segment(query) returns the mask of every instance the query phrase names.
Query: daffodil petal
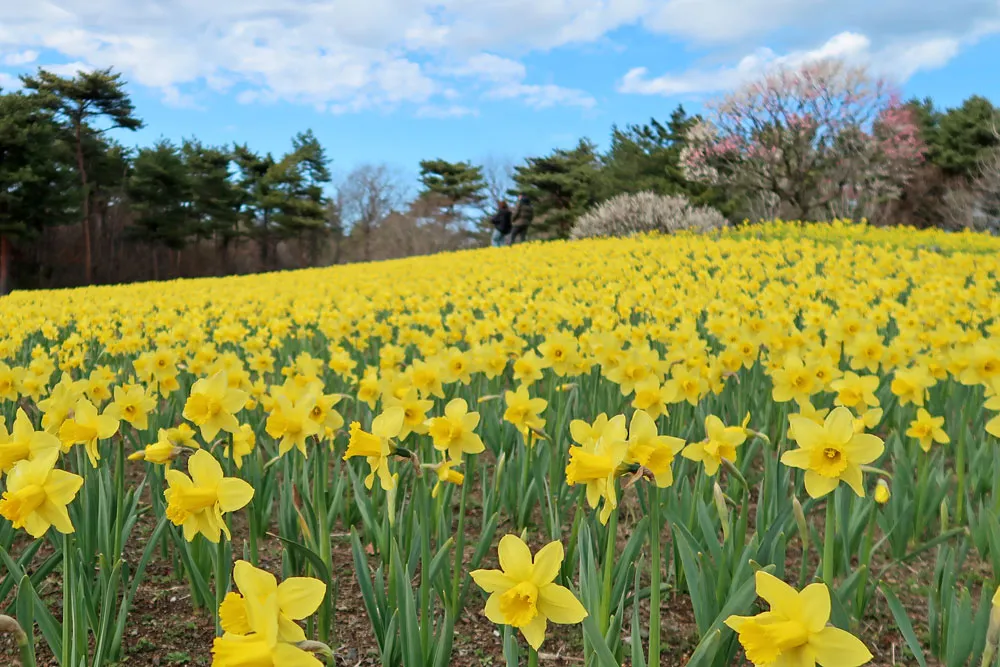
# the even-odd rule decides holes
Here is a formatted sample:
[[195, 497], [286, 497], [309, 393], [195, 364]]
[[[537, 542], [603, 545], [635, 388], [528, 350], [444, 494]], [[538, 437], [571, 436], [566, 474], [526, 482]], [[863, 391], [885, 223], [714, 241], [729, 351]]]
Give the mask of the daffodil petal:
[[559, 573], [564, 556], [564, 552], [562, 543], [558, 541], [554, 541], [541, 548], [534, 556], [532, 578], [534, 583], [539, 586], [552, 582]]
[[581, 622], [588, 614], [583, 606], [570, 590], [560, 585], [552, 583], [540, 587], [537, 604], [538, 612], [554, 623], [563, 624], [575, 624]]
[[539, 614], [527, 624], [519, 628], [522, 634], [531, 647], [537, 651], [544, 640], [547, 623], [545, 616]]
[[809, 638], [809, 647], [815, 652], [815, 660], [825, 667], [859, 667], [873, 659], [873, 655], [861, 641], [846, 631], [833, 627], [826, 627]]
[[829, 620], [831, 611], [831, 602], [829, 590], [824, 583], [816, 583], [806, 586], [799, 594], [799, 598], [802, 608], [802, 619], [810, 632], [818, 632], [826, 626]]
[[756, 593], [770, 605], [771, 611], [787, 618], [797, 618], [801, 616], [802, 606], [798, 593], [790, 585], [770, 574], [761, 570], [755, 573]]
[[475, 583], [487, 593], [505, 592], [517, 584], [517, 583], [500, 570], [488, 569], [481, 569], [470, 572]]
[[501, 539], [498, 545], [498, 556], [501, 567], [505, 574], [517, 581], [523, 581], [531, 578], [532, 568], [532, 558], [529, 548], [517, 535], [508, 534]]

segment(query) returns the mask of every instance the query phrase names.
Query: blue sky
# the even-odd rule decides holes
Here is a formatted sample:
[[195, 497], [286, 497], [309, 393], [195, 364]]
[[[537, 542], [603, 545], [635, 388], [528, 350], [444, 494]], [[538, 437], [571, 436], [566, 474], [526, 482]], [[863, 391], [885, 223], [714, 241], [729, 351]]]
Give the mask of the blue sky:
[[772, 66], [834, 56], [870, 65], [875, 72], [899, 82], [906, 96], [931, 96], [940, 104], [953, 107], [970, 94], [982, 94], [1000, 103], [1000, 0], [837, 0], [241, 0], [40, 0], [0, 5], [0, 87], [16, 87], [16, 75], [44, 65], [65, 74], [87, 67], [114, 67], [124, 73], [146, 130], [122, 139], [131, 145], [194, 136], [210, 143], [247, 142], [253, 149], [283, 153], [295, 132], [311, 127], [324, 143], [339, 173], [363, 163], [389, 163], [412, 175], [420, 158], [517, 160], [571, 144], [584, 135], [605, 144], [611, 125], [666, 117], [679, 102], [696, 112], [704, 101], [733, 88]]

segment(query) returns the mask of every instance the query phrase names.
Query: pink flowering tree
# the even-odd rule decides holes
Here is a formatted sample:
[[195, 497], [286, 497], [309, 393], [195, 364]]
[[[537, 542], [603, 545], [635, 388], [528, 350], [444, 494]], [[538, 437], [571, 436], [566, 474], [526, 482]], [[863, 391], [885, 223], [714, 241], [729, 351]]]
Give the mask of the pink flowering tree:
[[681, 159], [687, 179], [724, 187], [749, 199], [774, 202], [782, 214], [805, 220], [835, 217], [868, 217], [886, 202], [896, 198], [923, 158], [923, 148], [915, 121], [892, 85], [869, 75], [865, 68], [850, 66], [839, 60], [822, 60], [797, 68], [781, 67], [708, 106], [707, 119], [690, 129]]

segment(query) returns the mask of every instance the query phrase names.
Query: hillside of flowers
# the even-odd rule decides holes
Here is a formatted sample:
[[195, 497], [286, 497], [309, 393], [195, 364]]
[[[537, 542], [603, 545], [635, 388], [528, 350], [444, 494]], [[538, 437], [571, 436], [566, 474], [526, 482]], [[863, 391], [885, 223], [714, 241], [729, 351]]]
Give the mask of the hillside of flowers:
[[11, 294], [0, 303], [0, 664], [80, 666], [182, 664], [239, 667], [506, 665], [856, 667], [863, 665], [995, 665], [1000, 626], [1000, 495], [992, 492], [1000, 480], [1000, 239], [979, 234], [776, 221], [709, 234], [539, 243], [282, 273]]

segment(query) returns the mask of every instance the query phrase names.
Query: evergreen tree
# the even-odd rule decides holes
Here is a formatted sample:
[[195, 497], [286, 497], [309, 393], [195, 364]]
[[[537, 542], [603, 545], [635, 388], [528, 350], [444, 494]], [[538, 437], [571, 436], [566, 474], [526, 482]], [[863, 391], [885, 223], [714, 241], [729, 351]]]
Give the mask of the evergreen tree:
[[97, 131], [120, 128], [136, 130], [144, 125], [137, 116], [131, 100], [124, 89], [125, 83], [120, 74], [108, 69], [89, 72], [79, 72], [73, 77], [63, 77], [42, 69], [34, 76], [21, 76], [22, 81], [26, 89], [37, 91], [43, 100], [55, 113], [74, 138], [77, 168], [82, 188], [82, 228], [84, 243], [85, 282], [91, 284], [93, 275], [91, 231], [91, 194], [84, 154], [84, 143], [90, 121], [104, 121], [107, 126]]
[[960, 176], [966, 179], [972, 179], [976, 177], [981, 163], [1000, 142], [994, 133], [995, 128], [1000, 124], [1000, 112], [988, 99], [978, 96], [972, 96], [964, 101], [961, 106], [942, 113], [936, 120], [936, 127], [928, 143], [928, 158], [949, 176]]
[[206, 146], [196, 139], [184, 141], [181, 151], [188, 178], [191, 198], [189, 216], [194, 234], [199, 238], [215, 240], [218, 257], [219, 268], [223, 274], [229, 273], [229, 246], [239, 235], [241, 193], [232, 179], [232, 154], [227, 148]]
[[327, 199], [323, 188], [331, 179], [325, 150], [310, 130], [299, 134], [293, 140], [293, 149], [267, 171], [266, 179], [269, 183], [269, 192], [266, 202], [267, 207], [273, 210], [278, 233], [281, 237], [302, 237], [309, 235], [317, 247], [325, 230], [327, 218]]
[[260, 250], [261, 263], [266, 268], [269, 264], [274, 211], [270, 198], [272, 182], [267, 175], [275, 164], [272, 154], [261, 155], [252, 151], [245, 145], [235, 145], [233, 153], [239, 174], [237, 180], [241, 218], [248, 232], [257, 239]]
[[0, 94], [0, 295], [8, 292], [13, 242], [38, 239], [48, 226], [69, 223], [78, 212], [70, 163], [71, 155], [51, 114], [35, 96], [18, 93]]
[[135, 217], [134, 226], [130, 228], [130, 234], [134, 239], [144, 241], [153, 246], [153, 265], [154, 279], [159, 279], [159, 270], [157, 246], [161, 245], [177, 253], [185, 246], [192, 231], [190, 215], [191, 188], [187, 168], [179, 148], [167, 141], [160, 141], [151, 148], [141, 149], [136, 156], [128, 182], [128, 194]]
[[584, 138], [573, 150], [558, 149], [546, 156], [527, 158], [526, 164], [515, 167], [514, 180], [519, 192], [528, 196], [533, 203], [536, 215], [534, 224], [540, 232], [558, 238], [567, 238], [575, 220], [598, 200], [597, 187], [600, 165], [594, 144]]
[[443, 216], [452, 219], [459, 217], [457, 209], [464, 207], [478, 207], [483, 205], [486, 199], [487, 184], [483, 172], [483, 168], [467, 162], [451, 162], [440, 159], [420, 161], [420, 181], [422, 185], [420, 197], [440, 204]]

